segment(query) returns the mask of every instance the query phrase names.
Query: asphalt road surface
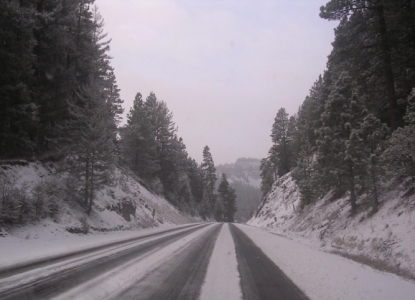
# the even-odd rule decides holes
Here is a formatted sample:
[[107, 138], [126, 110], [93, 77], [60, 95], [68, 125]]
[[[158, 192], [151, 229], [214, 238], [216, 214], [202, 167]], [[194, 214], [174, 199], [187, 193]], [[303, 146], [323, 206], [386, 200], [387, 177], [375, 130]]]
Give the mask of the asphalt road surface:
[[[138, 299], [202, 299], [202, 287], [212, 281], [206, 279], [208, 268], [212, 270], [209, 274], [219, 274], [221, 280], [231, 280], [223, 266], [214, 264], [211, 260], [213, 251], [222, 252], [215, 246], [219, 236], [225, 229], [230, 231], [226, 236], [233, 240], [233, 251], [222, 250], [229, 260], [231, 253], [236, 253], [235, 273], [240, 287], [229, 284], [229, 288], [239, 289], [236, 299], [249, 299], [304, 300], [308, 298], [262, 251], [243, 231], [233, 224], [194, 224], [134, 238], [89, 248], [83, 250], [7, 267], [0, 270], [0, 299]], [[204, 287], [204, 289], [216, 289], [213, 285]], [[221, 299], [220, 291], [215, 299]]]

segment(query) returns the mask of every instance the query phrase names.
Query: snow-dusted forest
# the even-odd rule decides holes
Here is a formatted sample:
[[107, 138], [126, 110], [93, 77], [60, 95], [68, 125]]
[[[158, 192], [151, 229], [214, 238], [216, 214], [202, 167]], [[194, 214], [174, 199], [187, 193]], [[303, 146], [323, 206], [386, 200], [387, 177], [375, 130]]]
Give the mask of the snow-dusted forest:
[[[278, 231], [293, 231], [315, 242], [321, 241], [323, 249], [329, 243], [332, 250], [376, 266], [376, 259], [384, 261], [384, 265], [379, 263], [379, 268], [388, 268], [414, 278], [413, 240], [409, 237], [415, 232], [411, 217], [415, 208], [415, 42], [412, 1], [333, 1], [321, 7], [320, 17], [329, 20], [339, 20], [331, 53], [328, 58], [327, 69], [315, 82], [297, 113], [290, 117], [283, 107], [277, 112], [271, 132], [272, 146], [267, 157], [261, 161], [262, 192], [265, 197], [256, 215], [249, 223], [271, 228]], [[378, 230], [381, 226], [389, 234], [383, 237]], [[407, 270], [401, 272], [399, 266]]]
[[[323, 74], [309, 72], [302, 57], [314, 57], [313, 43], [305, 16], [318, 1], [203, 1], [149, 0], [113, 1], [85, 0], [0, 0], [0, 254], [0, 299], [239, 299], [414, 299], [415, 284], [415, 0], [330, 0], [320, 8], [319, 21], [335, 21], [334, 40]], [[311, 73], [317, 78], [296, 113], [290, 113], [300, 84]], [[124, 34], [117, 52], [112, 52], [107, 27]], [[121, 71], [115, 75], [113, 53], [128, 53], [119, 64]], [[112, 27], [106, 26], [96, 1], [111, 18]], [[135, 89], [128, 99], [122, 99], [121, 77], [123, 89]], [[235, 158], [257, 153], [263, 148], [264, 158]], [[178, 132], [177, 118], [192, 128]], [[309, 48], [300, 46], [299, 38], [307, 41]], [[265, 123], [272, 131], [257, 130]], [[175, 118], [169, 107], [180, 110]], [[117, 8], [124, 13], [112, 19]], [[235, 163], [223, 163], [233, 155]], [[139, 63], [142, 72], [133, 73]]]

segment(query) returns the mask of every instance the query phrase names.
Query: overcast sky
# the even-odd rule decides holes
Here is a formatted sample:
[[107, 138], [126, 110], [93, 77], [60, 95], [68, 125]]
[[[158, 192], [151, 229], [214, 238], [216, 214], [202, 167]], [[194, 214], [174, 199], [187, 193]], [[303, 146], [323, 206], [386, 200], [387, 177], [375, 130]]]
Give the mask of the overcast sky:
[[110, 53], [113, 57], [112, 61], [126, 112], [131, 108], [136, 93], [140, 92], [145, 99], [152, 90], [158, 98], [166, 102], [168, 107], [174, 114], [174, 120], [179, 129], [178, 134], [183, 138], [190, 156], [201, 162], [203, 146], [209, 145], [215, 164], [230, 163], [241, 157], [265, 158], [271, 145], [270, 133], [274, 118], [279, 108], [285, 107], [290, 115], [296, 113], [313, 83], [324, 70], [334, 37], [333, 29], [337, 23], [319, 19], [319, 6], [326, 4], [325, 0], [95, 0], [105, 21], [105, 29], [112, 40]]

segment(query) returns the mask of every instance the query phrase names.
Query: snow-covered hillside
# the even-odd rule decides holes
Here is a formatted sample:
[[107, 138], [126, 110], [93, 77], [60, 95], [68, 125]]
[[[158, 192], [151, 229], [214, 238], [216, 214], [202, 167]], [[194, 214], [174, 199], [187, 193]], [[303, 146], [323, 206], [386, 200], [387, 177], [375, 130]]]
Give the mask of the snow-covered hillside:
[[373, 266], [379, 269], [396, 273], [408, 277], [415, 279], [415, 195], [405, 194], [397, 188], [383, 194], [378, 212], [373, 212], [371, 207], [364, 201], [365, 195], [361, 196], [358, 202], [359, 208], [356, 215], [351, 216], [348, 195], [340, 199], [335, 199], [331, 192], [315, 203], [307, 206], [301, 212], [300, 205], [300, 197], [298, 189], [289, 172], [275, 182], [271, 192], [260, 205], [256, 214], [247, 224], [257, 227], [265, 228], [273, 233], [306, 243], [317, 249], [342, 255]]
[[[85, 209], [68, 196], [68, 184], [65, 173], [57, 173], [55, 163], [28, 162], [23, 160], [15, 161], [0, 161], [0, 173], [2, 180], [7, 177], [9, 182], [1, 187], [16, 188], [24, 192], [28, 195], [32, 195], [35, 188], [41, 186], [46, 187], [46, 194], [48, 188], [65, 191], [57, 194], [61, 197], [55, 200], [58, 207], [55, 216], [24, 219], [20, 222], [14, 222], [0, 227], [0, 236], [30, 239], [43, 239], [66, 236], [72, 233], [90, 233], [153, 227], [157, 227], [163, 224], [182, 224], [195, 221], [190, 217], [183, 214], [163, 198], [150, 192], [139, 182], [137, 177], [131, 171], [120, 167], [116, 168], [112, 183], [103, 187], [96, 195], [90, 217], [85, 213]], [[152, 210], [155, 209], [155, 217], [153, 221]]]

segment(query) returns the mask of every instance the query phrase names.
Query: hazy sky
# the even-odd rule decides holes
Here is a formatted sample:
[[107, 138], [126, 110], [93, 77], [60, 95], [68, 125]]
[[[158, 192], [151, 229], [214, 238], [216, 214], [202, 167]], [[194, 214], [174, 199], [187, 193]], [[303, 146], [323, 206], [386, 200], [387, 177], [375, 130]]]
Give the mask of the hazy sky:
[[139, 91], [145, 99], [152, 90], [160, 100], [164, 100], [174, 115], [174, 120], [179, 129], [178, 134], [183, 138], [190, 156], [201, 162], [202, 151], [205, 144], [210, 147], [215, 164], [234, 162], [239, 157], [265, 158], [271, 145], [270, 133], [274, 118], [279, 108], [285, 107], [290, 115], [296, 113], [313, 83], [324, 70], [334, 36], [333, 29], [337, 23], [319, 19], [319, 6], [326, 4], [325, 0], [95, 0], [105, 20], [105, 29], [112, 40], [110, 53], [113, 57], [112, 61], [126, 112], [131, 107], [135, 94]]

